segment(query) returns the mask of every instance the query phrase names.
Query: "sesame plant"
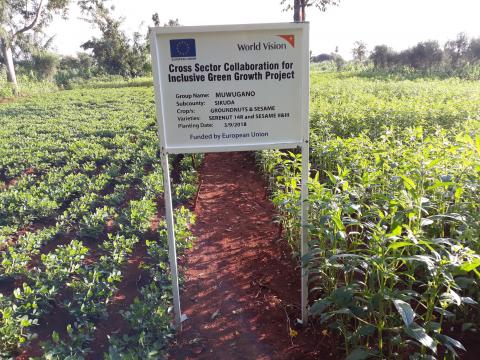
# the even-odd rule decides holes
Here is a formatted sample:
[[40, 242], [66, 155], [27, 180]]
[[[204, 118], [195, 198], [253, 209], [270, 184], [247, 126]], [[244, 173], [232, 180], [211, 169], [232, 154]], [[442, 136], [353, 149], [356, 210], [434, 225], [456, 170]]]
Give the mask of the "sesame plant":
[[[480, 262], [479, 248], [480, 230], [480, 86], [474, 82], [455, 80], [418, 80], [412, 81], [363, 79], [351, 74], [314, 74], [312, 78], [311, 103], [311, 162], [309, 186], [310, 219], [310, 251], [302, 260], [309, 270], [310, 298], [310, 313], [314, 321], [342, 338], [347, 359], [386, 358], [409, 358], [416, 359], [457, 357], [469, 349], [457, 338], [464, 333], [480, 331], [479, 292]], [[292, 152], [265, 151], [256, 155], [272, 189], [272, 200], [276, 204], [285, 235], [294, 248], [298, 250], [301, 156]]]

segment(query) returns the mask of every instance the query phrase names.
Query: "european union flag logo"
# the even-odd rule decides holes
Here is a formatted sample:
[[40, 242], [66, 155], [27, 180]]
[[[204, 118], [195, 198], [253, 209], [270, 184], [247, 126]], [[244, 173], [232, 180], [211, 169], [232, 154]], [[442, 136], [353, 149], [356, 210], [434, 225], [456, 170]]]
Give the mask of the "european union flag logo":
[[170, 42], [170, 50], [172, 58], [181, 58], [196, 57], [196, 52], [195, 39], [171, 39]]

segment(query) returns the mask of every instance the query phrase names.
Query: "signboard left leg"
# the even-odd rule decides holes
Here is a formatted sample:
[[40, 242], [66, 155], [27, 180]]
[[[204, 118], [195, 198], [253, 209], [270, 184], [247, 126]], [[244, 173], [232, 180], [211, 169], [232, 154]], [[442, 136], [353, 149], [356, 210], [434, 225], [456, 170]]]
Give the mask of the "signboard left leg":
[[168, 154], [162, 151], [161, 154], [162, 169], [163, 169], [165, 203], [166, 215], [167, 231], [168, 237], [169, 257], [172, 279], [172, 288], [174, 307], [174, 316], [175, 326], [177, 330], [181, 330], [181, 323], [185, 318], [181, 312], [178, 276], [177, 258], [176, 249], [175, 233], [172, 201], [170, 179], [168, 160]]

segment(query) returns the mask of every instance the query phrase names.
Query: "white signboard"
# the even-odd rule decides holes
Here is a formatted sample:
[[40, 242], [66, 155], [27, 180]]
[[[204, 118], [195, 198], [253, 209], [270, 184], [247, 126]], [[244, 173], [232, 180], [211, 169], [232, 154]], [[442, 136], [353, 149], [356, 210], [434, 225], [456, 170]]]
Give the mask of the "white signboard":
[[262, 24], [219, 26], [151, 28], [152, 59], [161, 145], [166, 153], [177, 153], [240, 150], [253, 150], [269, 148], [293, 148], [301, 145], [307, 131], [309, 54], [308, 45], [308, 23], [286, 23], [280, 24]]
[[[158, 124], [164, 180], [166, 215], [175, 317], [175, 324], [179, 329], [184, 318], [181, 311], [172, 202], [168, 158], [168, 153], [181, 153], [292, 148], [302, 147], [301, 217], [301, 256], [307, 253], [308, 177], [309, 152], [308, 137], [309, 72], [308, 23], [287, 23], [191, 27], [150, 28], [150, 39]], [[301, 320], [306, 324], [308, 315], [307, 306], [308, 302], [307, 269], [302, 267], [301, 274]]]

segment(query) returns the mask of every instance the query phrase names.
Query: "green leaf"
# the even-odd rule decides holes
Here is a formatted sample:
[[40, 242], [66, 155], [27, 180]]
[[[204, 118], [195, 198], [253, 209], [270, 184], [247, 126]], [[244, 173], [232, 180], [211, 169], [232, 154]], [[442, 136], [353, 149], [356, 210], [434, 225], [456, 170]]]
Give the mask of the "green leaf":
[[476, 258], [470, 262], [463, 263], [460, 267], [460, 270], [464, 271], [469, 272], [475, 269], [480, 266], [480, 258]]
[[342, 287], [335, 290], [331, 293], [330, 298], [338, 307], [344, 308], [348, 308], [352, 305], [353, 301], [354, 291], [351, 289], [346, 287]]
[[416, 186], [413, 180], [404, 175], [400, 175], [400, 176], [403, 180], [404, 185], [407, 190], [416, 189]]
[[461, 299], [463, 303], [471, 305], [476, 305], [477, 303], [478, 302], [474, 300], [470, 297], [462, 297]]
[[425, 329], [414, 323], [414, 324], [404, 327], [404, 330], [406, 334], [420, 343], [424, 346], [428, 348], [433, 352], [436, 353], [437, 349], [436, 348], [436, 344], [433, 338], [428, 335], [425, 330]]
[[461, 297], [454, 291], [450, 289], [450, 293], [449, 291], [450, 296], [454, 303], [458, 306], [460, 306], [462, 302]]
[[323, 314], [321, 318], [321, 322], [322, 324], [326, 322], [330, 319], [337, 316], [338, 315], [347, 315], [351, 316], [353, 315], [352, 311], [348, 308], [341, 308], [341, 309], [333, 311], [326, 313]]
[[452, 220], [461, 222], [465, 224], [466, 224], [466, 221], [465, 216], [455, 213], [452, 213], [448, 214], [439, 214], [430, 216], [428, 219], [437, 220]]
[[316, 301], [310, 308], [310, 313], [313, 315], [319, 315], [332, 303], [330, 300], [326, 299], [321, 299], [323, 300]]
[[434, 310], [435, 312], [441, 315], [446, 318], [454, 318], [455, 316], [455, 314], [447, 310], [440, 307], [436, 307], [435, 305]]
[[333, 262], [333, 261], [337, 259], [352, 258], [362, 259], [365, 257], [357, 254], [343, 253], [345, 254], [341, 254], [333, 255], [328, 259]]
[[402, 232], [402, 227], [401, 225], [397, 225], [391, 232], [390, 234], [393, 236], [400, 236]]
[[441, 331], [441, 324], [437, 322], [431, 321], [429, 321], [424, 323], [424, 326], [427, 332], [436, 331], [437, 333], [440, 329]]
[[366, 350], [362, 348], [355, 348], [346, 358], [346, 360], [362, 360], [367, 359], [376, 355], [377, 353], [378, 352]]
[[434, 221], [430, 219], [426, 218], [422, 218], [421, 221], [421, 225], [422, 227], [430, 225], [434, 223]]
[[356, 335], [359, 336], [368, 336], [373, 335], [376, 329], [376, 327], [370, 324], [366, 324], [368, 325], [361, 325], [360, 328], [359, 326], [355, 332]]
[[293, 190], [295, 190], [297, 187], [297, 182], [295, 178], [292, 178], [290, 182], [290, 185]]
[[27, 315], [23, 315], [21, 319], [20, 324], [21, 327], [27, 327], [31, 325], [31, 324], [30, 320], [29, 320]]
[[476, 327], [474, 323], [463, 323], [462, 326], [462, 332], [463, 332], [467, 331], [471, 329], [475, 329], [475, 327]]
[[339, 210], [338, 213], [337, 211], [333, 217], [332, 215], [332, 220], [333, 220], [338, 230], [343, 231], [345, 231], [346, 230], [344, 225], [341, 219], [341, 214]]
[[433, 168], [436, 165], [442, 160], [441, 158], [437, 158], [430, 161], [426, 164], [426, 168], [429, 169]]
[[429, 270], [433, 271], [435, 268], [435, 262], [434, 264], [433, 258], [430, 257], [425, 255], [413, 255], [413, 256], [401, 258], [400, 259], [407, 261], [413, 261], [420, 262], [425, 264]]
[[336, 184], [337, 182], [337, 180], [335, 176], [329, 171], [325, 170], [324, 172], [326, 173], [330, 180], [332, 184]]
[[410, 304], [402, 300], [398, 299], [394, 299], [393, 301], [396, 308], [406, 326], [410, 326], [413, 322], [416, 315]]
[[430, 191], [435, 190], [435, 189], [440, 187], [449, 188], [447, 187], [451, 186], [456, 184], [454, 182], [450, 182], [436, 181], [433, 185], [428, 187], [427, 190]]
[[53, 331], [52, 335], [52, 339], [54, 343], [59, 343], [60, 339], [60, 338], [59, 334], [55, 331]]
[[389, 244], [388, 250], [395, 250], [404, 247], [409, 246], [413, 246], [417, 245], [411, 242], [401, 241], [397, 241], [399, 242], [395, 242], [390, 245]]
[[437, 334], [436, 337], [444, 344], [449, 344], [454, 347], [455, 347], [464, 351], [466, 351], [466, 350], [462, 343], [446, 335], [442, 334]]
[[455, 191], [454, 198], [455, 196], [455, 200], [457, 203], [460, 199], [464, 191], [462, 187], [458, 186], [456, 190]]

